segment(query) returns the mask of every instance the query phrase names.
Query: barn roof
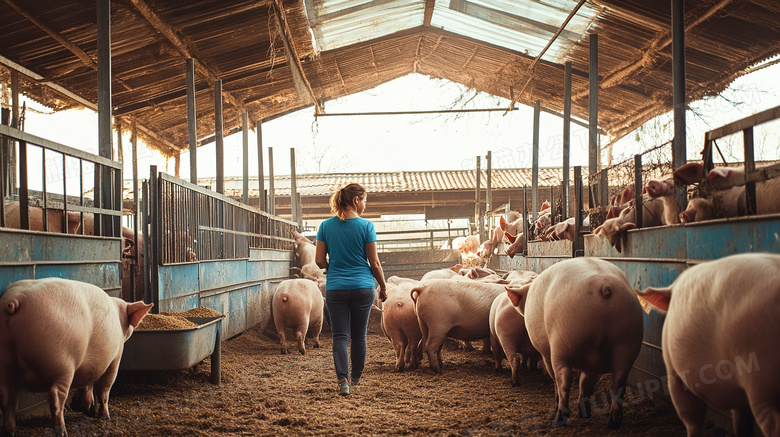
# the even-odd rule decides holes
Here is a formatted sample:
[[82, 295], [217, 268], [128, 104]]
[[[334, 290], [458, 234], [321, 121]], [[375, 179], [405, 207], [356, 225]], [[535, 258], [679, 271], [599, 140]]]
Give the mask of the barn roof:
[[[411, 73], [446, 79], [483, 92], [530, 105], [538, 98], [545, 109], [562, 112], [564, 62], [573, 62], [572, 115], [585, 120], [588, 115], [589, 34], [599, 34], [599, 128], [617, 139], [649, 119], [672, 109], [671, 1], [621, 0], [576, 1], [568, 0], [112, 0], [113, 114], [126, 127], [135, 123], [143, 140], [163, 153], [175, 154], [188, 147], [184, 60], [193, 57], [196, 70], [198, 137], [206, 143], [214, 131], [214, 80], [222, 79], [226, 133], [237, 132], [245, 110], [251, 122], [272, 119], [309, 106], [327, 112], [327, 102], [372, 88]], [[0, 6], [0, 63], [22, 72], [21, 92], [57, 110], [82, 106], [96, 109], [96, 0], [5, 0]], [[756, 64], [780, 53], [780, 4], [775, 0], [688, 0], [685, 10], [688, 101], [717, 94]], [[0, 82], [9, 83], [9, 69], [0, 69]]]

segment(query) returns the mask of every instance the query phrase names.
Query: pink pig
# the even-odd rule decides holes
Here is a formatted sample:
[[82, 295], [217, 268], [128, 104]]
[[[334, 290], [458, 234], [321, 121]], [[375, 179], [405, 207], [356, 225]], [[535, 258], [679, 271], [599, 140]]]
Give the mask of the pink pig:
[[736, 435], [751, 435], [754, 417], [765, 436], [780, 436], [780, 375], [777, 371], [780, 361], [776, 338], [780, 331], [780, 254], [749, 253], [730, 256], [688, 268], [667, 288], [661, 289], [649, 288], [639, 293], [641, 297], [666, 314], [662, 335], [663, 357], [667, 373], [672, 401], [690, 436], [703, 436], [705, 415], [708, 405], [725, 410], [731, 410]]
[[396, 355], [396, 370], [401, 373], [408, 362], [411, 369], [419, 368], [421, 355], [417, 352], [422, 335], [415, 312], [414, 303], [410, 297], [410, 290], [417, 285], [418, 281], [406, 280], [395, 283], [388, 283], [387, 290], [387, 300], [383, 302], [377, 298], [375, 302], [382, 307], [381, 327], [393, 345]]
[[612, 372], [612, 401], [608, 427], [615, 430], [621, 426], [623, 415], [622, 408], [627, 376], [640, 350], [643, 334], [643, 319], [641, 306], [623, 272], [610, 262], [596, 258], [584, 257], [561, 261], [544, 270], [533, 282], [518, 289], [507, 288], [507, 294], [516, 308], [525, 318], [525, 323], [531, 343], [540, 352], [547, 372], [555, 380], [557, 405], [553, 426], [566, 425], [569, 414], [569, 393], [572, 382], [572, 370], [579, 370], [580, 399], [578, 404], [580, 417], [589, 418], [591, 413], [590, 400], [600, 374]]
[[530, 362], [530, 369], [536, 369], [539, 355], [532, 345], [526, 329], [524, 318], [513, 306], [507, 294], [503, 293], [496, 297], [491, 307], [489, 320], [490, 324], [490, 339], [497, 372], [501, 370], [503, 357], [507, 358], [512, 372], [511, 379], [513, 387], [520, 385], [519, 373], [523, 363]]
[[480, 339], [488, 339], [490, 335], [489, 318], [490, 310], [493, 300], [505, 290], [502, 284], [486, 283], [463, 278], [458, 280], [448, 279], [437, 279], [424, 281], [411, 289], [410, 295], [415, 304], [415, 308], [423, 340], [423, 349], [426, 353], [432, 369], [439, 374], [442, 370], [441, 349], [446, 336], [467, 342]]
[[[109, 418], [108, 396], [118, 370], [125, 342], [153, 305], [140, 302], [128, 303], [120, 299], [110, 297], [100, 288], [92, 284], [59, 278], [47, 278], [35, 280], [22, 280], [10, 285], [0, 299], [0, 406], [4, 412], [4, 432], [13, 435], [15, 428], [15, 412], [18, 388], [22, 387], [32, 392], [49, 392], [49, 402], [55, 434], [67, 435], [63, 410], [70, 388], [78, 388], [82, 393], [81, 410]], [[97, 405], [93, 397], [93, 385], [97, 398]]]
[[286, 329], [292, 329], [297, 343], [297, 348], [301, 355], [305, 354], [305, 338], [307, 334], [314, 339], [314, 348], [320, 348], [319, 336], [321, 332], [323, 318], [324, 300], [320, 290], [315, 282], [307, 279], [287, 279], [278, 284], [272, 299], [272, 309], [275, 326], [280, 339], [282, 355], [288, 352], [286, 340]]

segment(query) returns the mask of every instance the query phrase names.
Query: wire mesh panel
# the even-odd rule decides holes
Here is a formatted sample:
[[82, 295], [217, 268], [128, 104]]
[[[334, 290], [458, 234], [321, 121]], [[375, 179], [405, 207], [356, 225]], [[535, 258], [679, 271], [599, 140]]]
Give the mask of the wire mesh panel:
[[249, 248], [264, 248], [286, 250], [294, 250], [294, 244], [291, 232], [297, 228], [297, 223], [273, 216], [252, 207], [240, 203], [228, 197], [163, 173], [159, 173], [159, 189], [157, 197], [159, 204], [159, 240], [162, 264], [217, 260], [249, 258]]
[[594, 175], [587, 177], [588, 187], [590, 215], [590, 228], [594, 229], [603, 223], [606, 218], [609, 207], [623, 198], [634, 199], [636, 191], [641, 193], [642, 187], [648, 180], [667, 176], [671, 176], [673, 170], [672, 161], [672, 141], [654, 147], [640, 154], [641, 168], [639, 174], [641, 178], [637, 180], [636, 164], [638, 159], [633, 157], [605, 169]]

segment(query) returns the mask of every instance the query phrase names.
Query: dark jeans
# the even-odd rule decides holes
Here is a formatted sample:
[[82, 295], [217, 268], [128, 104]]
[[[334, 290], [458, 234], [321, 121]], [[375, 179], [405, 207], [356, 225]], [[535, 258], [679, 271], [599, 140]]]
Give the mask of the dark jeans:
[[349, 290], [327, 290], [326, 295], [326, 306], [330, 316], [333, 341], [333, 359], [338, 380], [348, 377], [350, 369], [347, 350], [351, 338], [350, 356], [352, 364], [351, 376], [353, 380], [359, 380], [365, 365], [367, 347], [366, 336], [370, 310], [375, 297], [375, 292], [373, 288], [362, 288]]

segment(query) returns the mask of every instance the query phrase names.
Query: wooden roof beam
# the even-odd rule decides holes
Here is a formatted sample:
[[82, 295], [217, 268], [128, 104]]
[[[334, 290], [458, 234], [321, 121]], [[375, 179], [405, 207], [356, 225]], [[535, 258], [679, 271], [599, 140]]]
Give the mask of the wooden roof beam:
[[[170, 25], [150, 6], [142, 0], [130, 0], [130, 2], [136, 9], [149, 23], [156, 30], [180, 52], [184, 58], [192, 58], [195, 64], [195, 68], [197, 72], [212, 83], [219, 79], [214, 73], [195, 56], [192, 53], [187, 43], [175, 33]], [[222, 92], [225, 98], [240, 114], [246, 109], [243, 103], [229, 92]]]
[[424, 13], [424, 20], [423, 27], [431, 27], [432, 16], [434, 10], [435, 0], [425, 0]]
[[[11, 0], [3, 0], [10, 6], [26, 19], [50, 36], [66, 49], [68, 50], [81, 60], [84, 65], [97, 72], [97, 63], [92, 57], [82, 50], [79, 46], [52, 29], [33, 15]], [[132, 87], [129, 86], [120, 79], [115, 77], [114, 79], [125, 88], [131, 91]]]
[[[671, 25], [667, 33], [653, 41], [649, 49], [643, 50], [641, 55], [633, 60], [603, 77], [599, 84], [599, 89], [605, 89], [623, 83], [626, 79], [639, 70], [651, 64], [658, 57], [660, 52], [672, 42]], [[686, 26], [685, 31], [686, 35], [693, 28], [710, 18], [734, 0], [721, 0], [706, 12]], [[572, 101], [588, 96], [588, 90], [586, 89], [572, 96]]]
[[288, 66], [291, 70], [293, 82], [297, 92], [303, 101], [314, 105], [316, 114], [324, 112], [324, 111], [315, 94], [309, 81], [306, 77], [292, 37], [290, 33], [283, 5], [281, 4], [280, 0], [274, 0], [271, 6], [277, 26], [279, 30], [288, 60]]

